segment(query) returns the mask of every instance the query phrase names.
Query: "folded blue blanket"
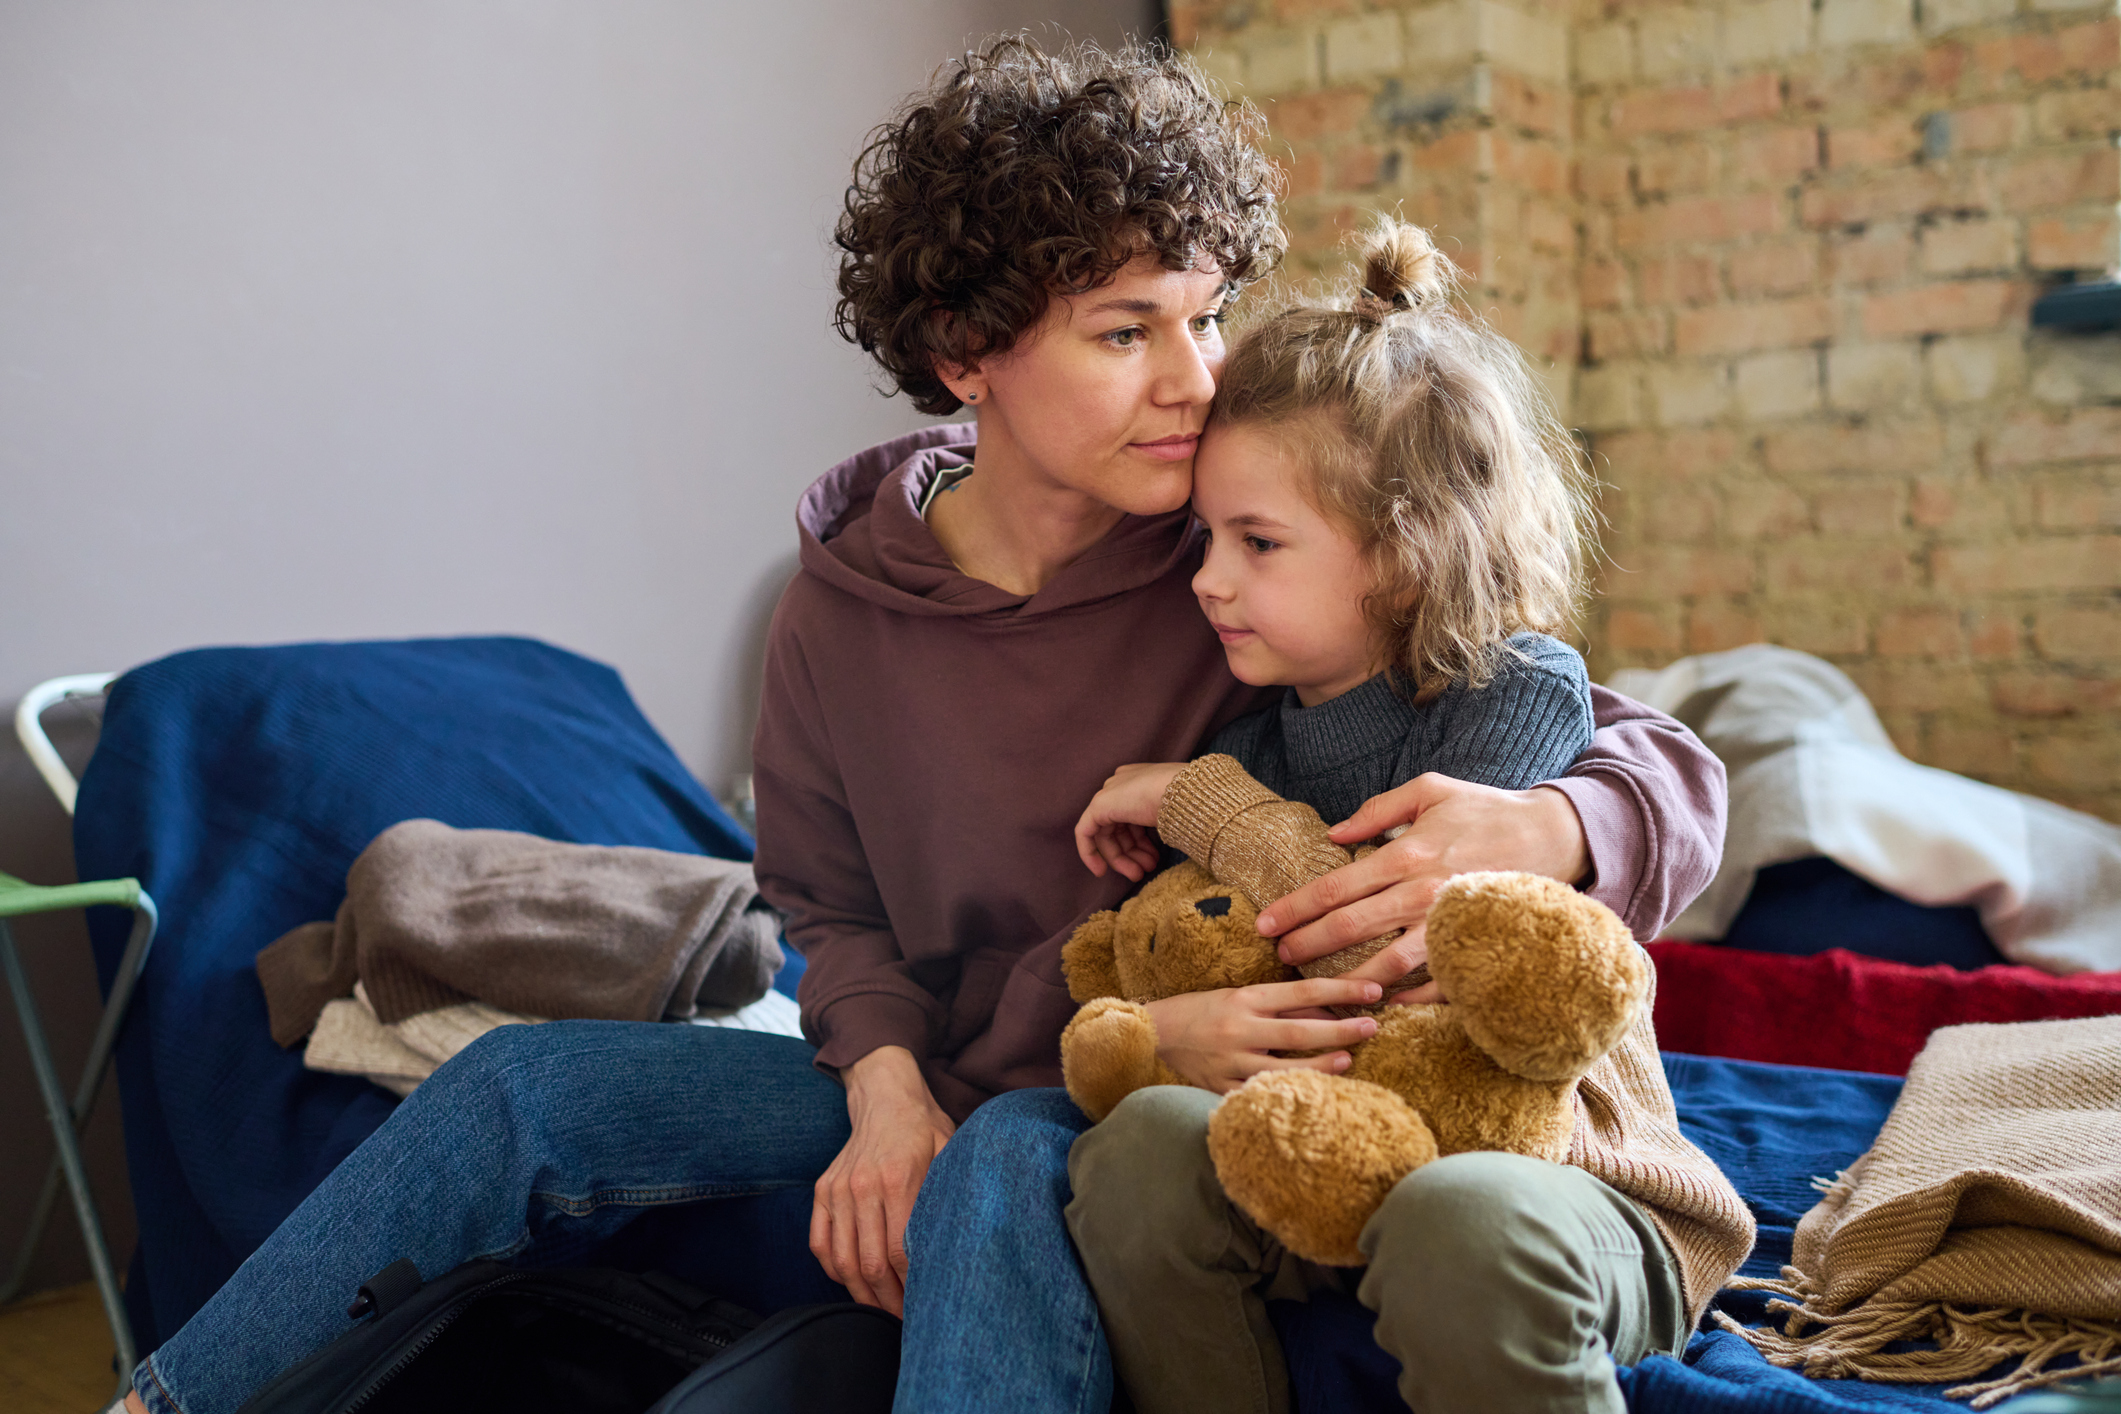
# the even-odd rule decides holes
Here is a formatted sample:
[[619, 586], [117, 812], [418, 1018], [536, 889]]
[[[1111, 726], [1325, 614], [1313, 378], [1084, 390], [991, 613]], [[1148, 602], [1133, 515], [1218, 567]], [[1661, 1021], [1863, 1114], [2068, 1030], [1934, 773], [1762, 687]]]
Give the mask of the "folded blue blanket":
[[[383, 829], [407, 818], [430, 817], [458, 827], [509, 828], [576, 843], [636, 845], [748, 859], [751, 839], [723, 813], [642, 716], [612, 669], [538, 642], [498, 638], [191, 651], [135, 669], [117, 681], [80, 793], [74, 840], [80, 878], [137, 876], [159, 903], [163, 925], [117, 1053], [128, 1157], [141, 1238], [126, 1292], [143, 1351], [180, 1326], [337, 1162], [381, 1122], [395, 1101], [363, 1079], [314, 1073], [271, 1042], [253, 960], [257, 951], [294, 926], [335, 916], [352, 859]], [[89, 921], [106, 987], [130, 919], [105, 909]]]
[[[1742, 1274], [1772, 1276], [1788, 1261], [1795, 1222], [1817, 1201], [1814, 1178], [1830, 1178], [1868, 1149], [1902, 1087], [1899, 1078], [1667, 1053], [1664, 1058], [1683, 1131], [1718, 1163], [1740, 1191], [1759, 1224], [1759, 1241]], [[1886, 1386], [1854, 1381], [1814, 1381], [1767, 1364], [1742, 1338], [1719, 1331], [1693, 1337], [1682, 1361], [1658, 1356], [1619, 1373], [1629, 1409], [1637, 1414], [1838, 1414], [1842, 1411], [1891, 1409], [1962, 1413], [1964, 1407], [1941, 1398], [1942, 1386]], [[1286, 1348], [1297, 1408], [1305, 1414], [1405, 1410], [1395, 1391], [1398, 1364], [1371, 1341], [1372, 1315], [1350, 1297], [1333, 1296], [1306, 1302], [1273, 1302], [1269, 1306]], [[1715, 1305], [1746, 1324], [1765, 1318], [1764, 1297], [1726, 1292]]]

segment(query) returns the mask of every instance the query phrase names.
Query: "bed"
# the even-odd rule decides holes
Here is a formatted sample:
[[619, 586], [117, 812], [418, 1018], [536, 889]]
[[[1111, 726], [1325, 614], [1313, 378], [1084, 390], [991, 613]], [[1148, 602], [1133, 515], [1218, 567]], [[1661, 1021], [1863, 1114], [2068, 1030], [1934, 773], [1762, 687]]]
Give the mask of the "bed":
[[[656, 735], [611, 669], [531, 639], [481, 638], [191, 651], [133, 669], [114, 684], [99, 744], [81, 781], [74, 845], [81, 877], [137, 877], [162, 904], [164, 925], [117, 1054], [128, 1154], [141, 1236], [126, 1295], [143, 1351], [180, 1326], [338, 1161], [384, 1120], [395, 1099], [362, 1079], [313, 1073], [270, 1041], [252, 958], [289, 927], [333, 916], [351, 859], [386, 825], [417, 816], [585, 843], [629, 844], [747, 858], [751, 842]], [[1736, 1180], [1762, 1226], [1749, 1272], [1772, 1274], [1787, 1254], [1790, 1227], [1813, 1200], [1812, 1178], [1842, 1168], [1868, 1145], [1899, 1089], [1893, 1065], [1822, 1054], [1785, 1039], [1771, 1063], [1679, 1053], [1666, 1058], [1684, 1127]], [[801, 1252], [808, 1205], [799, 1194], [680, 1210], [684, 1231], [634, 1231], [601, 1260], [690, 1259], [692, 1275], [764, 1310], [836, 1291]], [[1739, 1337], [1697, 1334], [1683, 1361], [1656, 1358], [1622, 1374], [1632, 1410], [1955, 1409], [1930, 1391], [1811, 1383], [1766, 1366]], [[1684, 943], [1660, 946], [1660, 1030], [1698, 1051], [1745, 1051], [1750, 1007], [1769, 1006], [1786, 977], [1740, 986], [1750, 967], [1814, 967], [1809, 999], [1822, 1007], [1853, 984], [1833, 968], [1935, 970], [1867, 959], [1773, 958]], [[1368, 1340], [1369, 1316], [1350, 1300], [1276, 1305], [1302, 1410], [1398, 1410], [1392, 1363]], [[2015, 980], [2013, 1017], [2121, 1010], [2121, 986], [2063, 988], [2035, 973]], [[1857, 1034], [1895, 1011], [1908, 979], [1869, 972], [1857, 1007], [1835, 1016]], [[1998, 989], [1975, 987], [1929, 1003], [1901, 1031], [1943, 1023]], [[119, 914], [89, 921], [106, 985], [130, 922]], [[1726, 1294], [1725, 1310], [1757, 1321], [1759, 1303]]]

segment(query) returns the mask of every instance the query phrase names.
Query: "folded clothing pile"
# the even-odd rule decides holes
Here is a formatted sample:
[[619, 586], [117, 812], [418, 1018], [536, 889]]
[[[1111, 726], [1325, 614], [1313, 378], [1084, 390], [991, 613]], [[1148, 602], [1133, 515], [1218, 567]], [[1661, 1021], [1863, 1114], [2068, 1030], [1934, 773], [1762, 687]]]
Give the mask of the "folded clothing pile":
[[782, 961], [778, 916], [759, 898], [749, 863], [649, 848], [568, 844], [506, 830], [456, 829], [432, 820], [409, 820], [385, 829], [353, 862], [336, 920], [298, 926], [259, 952], [256, 963], [275, 1041], [285, 1048], [310, 1040], [306, 1061], [310, 1068], [366, 1075], [402, 1095], [458, 1050], [497, 1025], [565, 1018], [648, 1021], [693, 1019], [702, 1009], [738, 1009], [763, 997]]

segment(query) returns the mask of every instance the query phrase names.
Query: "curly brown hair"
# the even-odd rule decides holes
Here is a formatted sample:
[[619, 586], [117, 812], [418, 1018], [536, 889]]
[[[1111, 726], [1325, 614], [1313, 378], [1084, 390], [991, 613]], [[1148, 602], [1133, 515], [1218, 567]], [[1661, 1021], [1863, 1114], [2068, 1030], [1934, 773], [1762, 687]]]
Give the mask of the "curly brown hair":
[[875, 132], [858, 160], [834, 236], [842, 252], [835, 323], [842, 335], [873, 356], [920, 411], [941, 416], [962, 406], [937, 373], [939, 363], [966, 366], [1005, 353], [1043, 316], [1053, 293], [1076, 294], [1104, 283], [1138, 255], [1153, 254], [1167, 270], [1185, 270], [1209, 259], [1236, 287], [1265, 274], [1287, 245], [1277, 216], [1278, 172], [1256, 145], [1264, 124], [1251, 105], [1223, 100], [1188, 58], [1158, 44], [1130, 44], [1110, 52], [1086, 43], [1048, 54], [1027, 36], [1008, 36], [966, 54]]

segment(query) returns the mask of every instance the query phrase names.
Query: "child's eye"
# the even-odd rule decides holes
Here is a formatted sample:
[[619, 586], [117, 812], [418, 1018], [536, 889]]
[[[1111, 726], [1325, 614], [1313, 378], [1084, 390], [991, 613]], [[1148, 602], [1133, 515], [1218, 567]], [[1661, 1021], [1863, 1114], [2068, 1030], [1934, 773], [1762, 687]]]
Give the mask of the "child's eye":
[[1244, 542], [1248, 548], [1255, 553], [1264, 554], [1279, 547], [1278, 542], [1256, 535], [1247, 535]]

